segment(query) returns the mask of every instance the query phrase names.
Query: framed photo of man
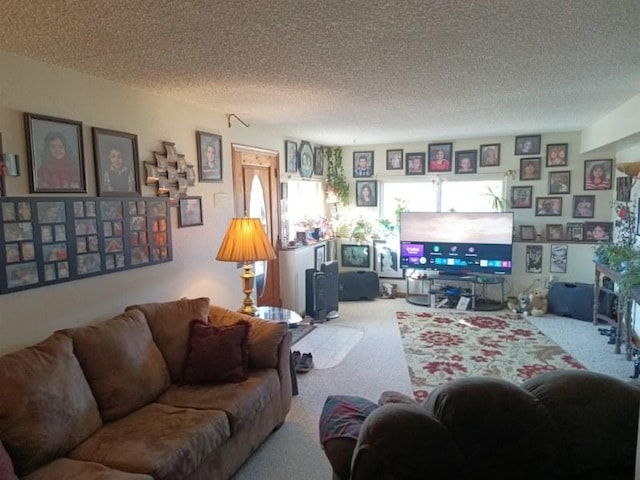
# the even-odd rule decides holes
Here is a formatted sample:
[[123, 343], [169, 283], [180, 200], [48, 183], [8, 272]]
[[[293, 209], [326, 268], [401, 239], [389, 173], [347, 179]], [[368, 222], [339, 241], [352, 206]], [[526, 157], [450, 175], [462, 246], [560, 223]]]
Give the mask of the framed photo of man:
[[86, 193], [86, 187], [83, 146], [82, 123], [77, 121], [51, 117], [29, 113], [24, 114], [27, 144], [28, 164], [30, 175], [30, 193]]
[[138, 168], [139, 159], [138, 154], [137, 135], [94, 127], [92, 129], [94, 154], [98, 196], [140, 196], [140, 184]]
[[358, 152], [353, 152], [353, 177], [369, 177], [373, 176], [374, 168], [373, 162], [374, 156], [374, 151], [360, 151]]
[[201, 131], [196, 131], [196, 136], [198, 163], [198, 169], [199, 181], [204, 182], [222, 182], [223, 167], [222, 160], [222, 144], [221, 146], [222, 136]]

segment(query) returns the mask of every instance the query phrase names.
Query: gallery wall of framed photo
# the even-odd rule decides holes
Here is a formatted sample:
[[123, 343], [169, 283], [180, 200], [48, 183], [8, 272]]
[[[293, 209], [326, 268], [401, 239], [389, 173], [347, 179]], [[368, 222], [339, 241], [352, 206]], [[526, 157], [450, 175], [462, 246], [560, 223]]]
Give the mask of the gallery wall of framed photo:
[[28, 289], [172, 261], [171, 222], [168, 199], [141, 197], [134, 198], [130, 197], [13, 197], [0, 199], [0, 294]]

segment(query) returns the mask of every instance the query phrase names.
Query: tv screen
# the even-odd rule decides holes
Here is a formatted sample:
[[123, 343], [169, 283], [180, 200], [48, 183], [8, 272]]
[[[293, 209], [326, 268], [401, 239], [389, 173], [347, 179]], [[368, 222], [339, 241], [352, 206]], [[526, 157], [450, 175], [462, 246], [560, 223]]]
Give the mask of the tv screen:
[[407, 269], [431, 269], [440, 271], [444, 274], [459, 275], [484, 274], [510, 274], [512, 269], [512, 248], [513, 212], [484, 212], [480, 213], [436, 212], [402, 212], [400, 218], [400, 267]]

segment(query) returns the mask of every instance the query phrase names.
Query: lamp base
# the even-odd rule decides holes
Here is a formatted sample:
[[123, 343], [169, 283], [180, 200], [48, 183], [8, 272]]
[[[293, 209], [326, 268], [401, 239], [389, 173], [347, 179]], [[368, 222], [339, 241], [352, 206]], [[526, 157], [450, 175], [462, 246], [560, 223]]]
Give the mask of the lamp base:
[[243, 304], [238, 311], [241, 313], [252, 316], [256, 316], [257, 312], [257, 307], [254, 302], [252, 297], [255, 281], [255, 276], [251, 269], [252, 265], [247, 261], [243, 266], [243, 271], [241, 276], [245, 297], [243, 301]]

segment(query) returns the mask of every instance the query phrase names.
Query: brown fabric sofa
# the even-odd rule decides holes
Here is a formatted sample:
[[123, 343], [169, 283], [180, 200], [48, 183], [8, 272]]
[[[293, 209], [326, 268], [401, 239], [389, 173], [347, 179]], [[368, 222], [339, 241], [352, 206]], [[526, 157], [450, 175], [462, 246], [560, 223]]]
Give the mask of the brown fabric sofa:
[[[592, 372], [572, 370], [544, 373], [518, 386], [498, 379], [475, 377], [456, 380], [436, 388], [421, 405], [396, 399], [375, 409], [362, 419], [362, 408], [339, 420], [343, 427], [347, 421], [360, 422], [360, 428], [357, 438], [337, 437], [321, 440], [334, 472], [334, 479], [373, 480], [408, 479], [455, 480], [631, 480], [634, 476], [640, 392], [637, 385]], [[321, 432], [337, 413], [327, 410], [328, 401], [320, 421]]]
[[[289, 356], [291, 337], [286, 324], [269, 322], [210, 305], [208, 297], [126, 307], [125, 313], [95, 325], [58, 331], [39, 344], [0, 357], [0, 440], [8, 452], [17, 476], [28, 480], [87, 479], [114, 480], [136, 480], [227, 479], [271, 433], [282, 424], [290, 408], [292, 395]], [[208, 385], [183, 385], [178, 382], [189, 344], [190, 324], [195, 318], [213, 325], [230, 325], [243, 318], [251, 323], [248, 341], [249, 367], [247, 381]]]

